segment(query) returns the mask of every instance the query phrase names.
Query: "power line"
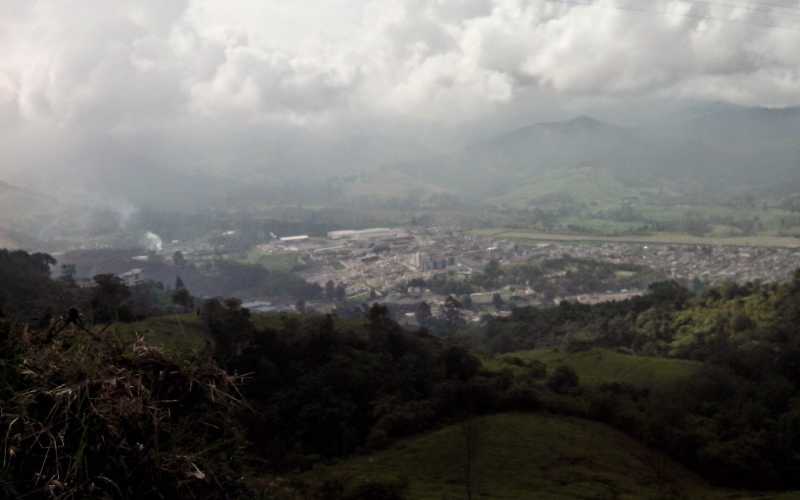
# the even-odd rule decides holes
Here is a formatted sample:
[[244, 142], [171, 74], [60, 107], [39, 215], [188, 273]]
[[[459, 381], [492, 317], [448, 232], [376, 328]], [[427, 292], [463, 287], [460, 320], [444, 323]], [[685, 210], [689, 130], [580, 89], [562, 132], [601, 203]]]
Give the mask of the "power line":
[[[600, 4], [591, 1], [571, 0], [546, 0], [546, 2], [593, 7], [598, 7], [606, 9], [648, 14], [659, 14], [676, 17], [726, 23], [733, 23], [747, 25], [764, 29], [777, 29], [798, 32], [800, 32], [800, 29], [783, 24], [765, 23], [755, 23], [748, 20], [725, 18], [707, 15], [693, 14], [691, 12], [683, 13], [673, 12], [661, 9], [643, 9], [627, 6], [616, 5], [612, 6], [608, 5]], [[690, 1], [689, 3], [695, 3]]]

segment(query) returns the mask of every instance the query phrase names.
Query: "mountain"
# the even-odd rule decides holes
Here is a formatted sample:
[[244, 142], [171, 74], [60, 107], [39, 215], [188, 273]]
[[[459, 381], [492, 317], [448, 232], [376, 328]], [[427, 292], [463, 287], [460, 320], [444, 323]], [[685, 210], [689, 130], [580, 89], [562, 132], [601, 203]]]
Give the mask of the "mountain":
[[781, 109], [755, 108], [730, 108], [707, 114], [685, 122], [673, 137], [682, 138], [691, 138], [720, 155], [726, 155], [729, 159], [727, 170], [743, 182], [753, 185], [780, 188], [800, 182], [800, 107]]
[[89, 226], [96, 223], [98, 210], [77, 200], [64, 199], [16, 186], [0, 180], [0, 247], [38, 249], [53, 249], [51, 243], [68, 239], [79, 241], [90, 233]]
[[590, 168], [605, 171], [622, 182], [653, 185], [665, 182], [684, 191], [735, 192], [757, 188], [783, 187], [800, 181], [800, 146], [797, 141], [800, 131], [800, 108], [780, 109], [721, 107], [700, 115], [687, 113], [682, 119], [671, 118], [668, 123], [637, 127], [619, 126], [584, 115], [567, 121], [539, 123], [516, 129], [475, 144], [453, 158], [458, 177], [466, 179], [477, 177], [501, 187], [489, 197], [505, 196], [525, 186], [539, 184], [544, 177], [557, 177], [579, 168]]

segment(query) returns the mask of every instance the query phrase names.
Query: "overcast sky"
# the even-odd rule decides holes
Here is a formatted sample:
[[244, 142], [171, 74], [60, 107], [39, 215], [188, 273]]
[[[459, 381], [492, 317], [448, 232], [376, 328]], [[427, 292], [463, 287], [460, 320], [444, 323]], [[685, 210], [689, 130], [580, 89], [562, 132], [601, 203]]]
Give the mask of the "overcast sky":
[[800, 105], [800, 0], [750, 0], [679, 1], [651, 0], [224, 0], [86, 0], [2, 0], [0, 12], [0, 177], [27, 184], [47, 182], [52, 187], [88, 185], [87, 178], [107, 185], [134, 171], [148, 174], [162, 170], [289, 175], [303, 168], [359, 169], [400, 159], [411, 150], [446, 150], [472, 138], [519, 125], [588, 113], [625, 123], [647, 118], [646, 110], [663, 111], [706, 102], [775, 107]]

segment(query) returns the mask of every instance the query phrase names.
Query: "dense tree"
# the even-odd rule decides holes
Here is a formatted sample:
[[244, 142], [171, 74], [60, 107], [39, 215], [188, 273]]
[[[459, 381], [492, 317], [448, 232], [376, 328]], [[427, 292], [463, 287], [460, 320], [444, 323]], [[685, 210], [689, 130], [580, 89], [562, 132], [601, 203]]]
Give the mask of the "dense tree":
[[57, 262], [50, 255], [39, 253], [32, 254], [22, 251], [0, 250], [0, 310], [4, 315], [27, 322], [47, 322], [48, 317], [52, 315], [54, 310], [67, 308], [72, 300], [71, 284], [63, 281], [57, 283], [50, 278], [51, 268]]
[[342, 302], [346, 300], [347, 296], [347, 291], [346, 286], [344, 283], [340, 283], [336, 286], [335, 291], [335, 299], [340, 302]]
[[432, 315], [430, 306], [425, 301], [421, 301], [417, 306], [415, 310], [415, 317], [419, 325], [424, 327], [428, 325], [432, 319]]
[[122, 308], [124, 303], [131, 295], [131, 291], [120, 278], [112, 274], [101, 274], [94, 277], [94, 281], [96, 285], [91, 303], [95, 323], [106, 323], [119, 320]]
[[185, 310], [183, 311], [188, 311], [192, 309], [194, 305], [194, 300], [190, 292], [185, 288], [179, 288], [174, 291], [172, 298], [173, 303], [179, 306]]
[[555, 392], [562, 394], [567, 393], [577, 388], [579, 384], [579, 379], [577, 374], [574, 369], [568, 366], [562, 365], [556, 368], [547, 380], [548, 387]]
[[172, 260], [173, 260], [173, 264], [178, 268], [182, 268], [186, 266], [187, 262], [183, 253], [179, 250], [174, 252]]
[[504, 307], [505, 303], [502, 297], [499, 293], [494, 293], [492, 297], [492, 302], [495, 308], [497, 309], [501, 309]]
[[453, 332], [464, 324], [462, 313], [463, 305], [456, 299], [452, 296], [448, 296], [445, 301], [443, 308], [443, 315], [448, 327]]

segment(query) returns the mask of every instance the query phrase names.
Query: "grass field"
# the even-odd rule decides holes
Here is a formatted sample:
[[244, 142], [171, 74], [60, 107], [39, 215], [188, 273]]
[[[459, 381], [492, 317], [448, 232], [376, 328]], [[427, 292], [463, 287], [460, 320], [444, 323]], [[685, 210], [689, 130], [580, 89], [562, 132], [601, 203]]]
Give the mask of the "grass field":
[[248, 263], [257, 264], [271, 271], [290, 271], [300, 263], [300, 257], [295, 253], [273, 254], [268, 254], [253, 250], [248, 255], [246, 260]]
[[[202, 323], [202, 319], [194, 313], [151, 317], [139, 322], [114, 324], [105, 333], [116, 336], [124, 340], [133, 340], [139, 335], [143, 336], [147, 343], [161, 348], [170, 353], [183, 354], [197, 352], [206, 346], [206, 340], [211, 340]], [[279, 332], [284, 332], [287, 325], [287, 319], [299, 323], [308, 319], [301, 315], [290, 313], [269, 313], [265, 314], [253, 314], [251, 318], [254, 325], [257, 329], [268, 329]], [[365, 321], [354, 319], [336, 319], [336, 326], [343, 331], [363, 332], [365, 327]]]
[[125, 339], [132, 339], [139, 335], [143, 336], [146, 342], [162, 348], [166, 351], [176, 353], [185, 353], [196, 352], [204, 347], [207, 337], [200, 318], [194, 314], [183, 314], [152, 317], [142, 321], [133, 323], [118, 323], [112, 326], [109, 333]]
[[611, 236], [597, 236], [578, 234], [560, 234], [499, 228], [475, 230], [470, 233], [480, 236], [499, 238], [521, 242], [552, 241], [587, 242], [624, 242], [648, 244], [690, 244], [763, 247], [788, 248], [800, 248], [800, 238], [772, 236], [720, 237], [697, 237], [686, 234], [676, 233], [655, 233], [651, 235]]
[[522, 370], [507, 361], [510, 356], [526, 360], [536, 360], [544, 363], [548, 368], [548, 372], [561, 365], [565, 365], [574, 369], [579, 376], [581, 384], [592, 385], [616, 382], [623, 382], [645, 387], [656, 387], [690, 375], [700, 364], [692, 361], [628, 355], [605, 349], [594, 349], [587, 351], [572, 353], [567, 353], [551, 349], [515, 352], [485, 360], [484, 365], [491, 370], [509, 369]]
[[[624, 434], [604, 425], [579, 419], [541, 414], [504, 414], [475, 419], [469, 427], [477, 438], [477, 451], [474, 463], [476, 499], [535, 499], [539, 500], [598, 499], [721, 498], [726, 496], [710, 488], [690, 472], [661, 455], [645, 448]], [[465, 499], [465, 425], [456, 424], [398, 444], [384, 451], [316, 469], [308, 475], [316, 479], [339, 477], [348, 479], [354, 484], [368, 480], [380, 480], [408, 482], [408, 499], [420, 500]]]

